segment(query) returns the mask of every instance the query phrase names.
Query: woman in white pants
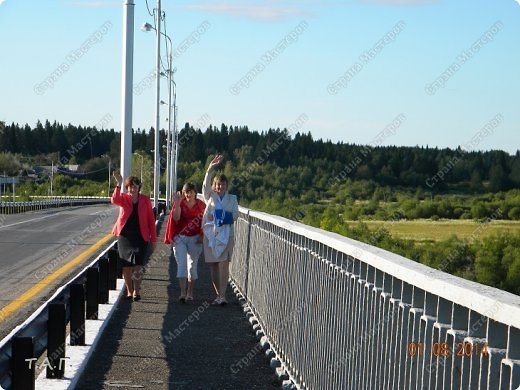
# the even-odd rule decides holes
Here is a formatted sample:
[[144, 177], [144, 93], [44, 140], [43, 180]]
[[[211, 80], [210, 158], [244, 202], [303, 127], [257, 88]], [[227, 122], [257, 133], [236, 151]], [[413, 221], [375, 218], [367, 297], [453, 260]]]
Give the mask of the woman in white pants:
[[183, 303], [187, 300], [193, 300], [193, 290], [195, 281], [198, 277], [197, 268], [198, 260], [202, 252], [202, 235], [201, 224], [204, 211], [206, 206], [201, 200], [197, 199], [196, 194], [195, 185], [191, 183], [187, 183], [183, 185], [182, 194], [178, 191], [173, 197], [173, 207], [169, 217], [164, 242], [168, 244], [173, 242], [173, 250], [177, 265], [177, 277], [179, 281], [180, 291], [179, 301]]

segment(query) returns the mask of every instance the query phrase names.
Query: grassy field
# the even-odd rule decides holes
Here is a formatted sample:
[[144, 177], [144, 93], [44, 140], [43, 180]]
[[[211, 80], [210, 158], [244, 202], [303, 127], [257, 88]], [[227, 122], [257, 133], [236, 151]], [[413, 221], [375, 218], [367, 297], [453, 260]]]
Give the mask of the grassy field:
[[[520, 231], [520, 221], [510, 221], [494, 220], [487, 223], [482, 223], [471, 220], [441, 220], [437, 221], [427, 220], [416, 220], [408, 221], [403, 220], [399, 221], [364, 221], [370, 229], [376, 229], [380, 227], [386, 228], [393, 236], [418, 241], [438, 241], [443, 240], [453, 235], [470, 240], [478, 239], [490, 235], [503, 232], [516, 232]], [[348, 221], [349, 225], [355, 225], [357, 221]]]

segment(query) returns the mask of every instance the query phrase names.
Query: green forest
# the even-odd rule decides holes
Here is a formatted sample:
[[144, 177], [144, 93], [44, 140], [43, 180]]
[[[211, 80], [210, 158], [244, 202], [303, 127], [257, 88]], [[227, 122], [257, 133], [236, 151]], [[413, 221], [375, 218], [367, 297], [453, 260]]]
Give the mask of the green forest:
[[[259, 132], [249, 130], [247, 126], [210, 126], [202, 131], [187, 124], [179, 132], [178, 188], [184, 181], [192, 181], [200, 187], [208, 159], [217, 152], [225, 154], [226, 160], [222, 170], [230, 179], [230, 191], [238, 195], [240, 205], [282, 216], [344, 235], [391, 251], [452, 274], [509, 291], [520, 295], [520, 229], [498, 234], [483, 234], [495, 220], [520, 221], [520, 150], [514, 156], [502, 151], [467, 151], [459, 147], [453, 149], [422, 146], [372, 146], [316, 140], [309, 134], [287, 129], [271, 129]], [[21, 178], [16, 192], [21, 196], [47, 195], [49, 191], [49, 175], [31, 173], [34, 165], [58, 165], [58, 173], [53, 178], [54, 195], [108, 195], [108, 164], [119, 166], [120, 134], [112, 130], [44, 122], [34, 126], [5, 125], [0, 134], [0, 172]], [[455, 234], [447, 239], [418, 241], [396, 237], [388, 229], [395, 220], [467, 220], [476, 222], [475, 234], [468, 238], [461, 238]], [[143, 175], [143, 193], [149, 193], [152, 177], [154, 131], [138, 129], [133, 132], [133, 174]], [[72, 173], [64, 168], [70, 164], [79, 164], [79, 171]], [[377, 229], [369, 228], [367, 221], [383, 221]], [[165, 143], [165, 132], [160, 131], [161, 143]], [[162, 172], [166, 165], [162, 154]]]

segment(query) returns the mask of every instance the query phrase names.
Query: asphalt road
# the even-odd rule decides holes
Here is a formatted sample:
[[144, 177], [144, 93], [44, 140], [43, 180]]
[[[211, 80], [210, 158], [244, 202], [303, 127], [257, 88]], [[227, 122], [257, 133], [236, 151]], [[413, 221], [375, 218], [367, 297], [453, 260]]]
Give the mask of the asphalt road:
[[[107, 204], [100, 205], [62, 208], [11, 215], [0, 215], [0, 311], [32, 287], [43, 281], [48, 277], [110, 233], [118, 213], [118, 207]], [[40, 292], [32, 297], [13, 314], [0, 316], [0, 340], [13, 328], [24, 320], [61, 285], [80, 269], [84, 268], [102, 249], [100, 249], [80, 262], [77, 266], [62, 275], [47, 286]]]

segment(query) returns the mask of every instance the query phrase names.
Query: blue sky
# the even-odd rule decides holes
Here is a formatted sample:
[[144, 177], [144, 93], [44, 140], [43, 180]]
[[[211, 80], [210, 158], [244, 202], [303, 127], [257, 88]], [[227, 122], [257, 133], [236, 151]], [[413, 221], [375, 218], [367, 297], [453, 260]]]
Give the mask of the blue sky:
[[[289, 128], [293, 131], [311, 131], [313, 137], [360, 144], [454, 147], [461, 145], [468, 150], [502, 149], [514, 154], [519, 147], [520, 129], [520, 5], [518, 0], [442, 0], [262, 1], [163, 1], [167, 32], [174, 41], [179, 127], [188, 121], [205, 127], [209, 124], [247, 125], [250, 129]], [[121, 89], [123, 0], [90, 2], [72, 1], [0, 0], [0, 120], [34, 126], [38, 119], [85, 125], [105, 124], [108, 128], [121, 129]], [[144, 22], [154, 23], [143, 0], [135, 0], [134, 87], [133, 127], [148, 128], [154, 125], [155, 84], [151, 78], [155, 60], [155, 34], [139, 31]], [[161, 125], [166, 128], [167, 108], [163, 106]], [[167, 100], [167, 82], [162, 83], [162, 99]], [[150, 8], [156, 7], [156, 0], [148, 0]]]

